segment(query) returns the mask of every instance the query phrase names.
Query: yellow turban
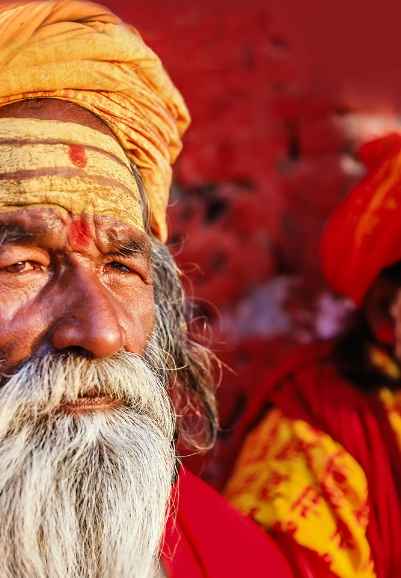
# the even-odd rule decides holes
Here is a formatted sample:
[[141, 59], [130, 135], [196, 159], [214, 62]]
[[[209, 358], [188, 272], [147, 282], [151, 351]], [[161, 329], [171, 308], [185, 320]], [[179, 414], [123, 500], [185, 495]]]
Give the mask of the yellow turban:
[[93, 3], [76, 0], [50, 0], [42, 1], [0, 3], [0, 106], [25, 99], [50, 97], [71, 101], [95, 113], [109, 126], [141, 173], [149, 205], [152, 231], [164, 242], [167, 236], [166, 211], [172, 175], [171, 166], [182, 148], [181, 137], [189, 123], [189, 115], [183, 99], [155, 54], [144, 42], [136, 30], [126, 25], [105, 7]]

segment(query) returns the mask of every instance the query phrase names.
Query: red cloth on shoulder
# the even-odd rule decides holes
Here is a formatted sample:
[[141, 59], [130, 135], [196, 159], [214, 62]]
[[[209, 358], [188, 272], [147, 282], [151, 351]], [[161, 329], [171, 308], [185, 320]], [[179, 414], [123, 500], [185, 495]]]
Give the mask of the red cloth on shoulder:
[[[287, 361], [272, 374], [261, 389], [260, 396], [249, 410], [243, 428], [252, 427], [259, 408], [278, 407], [288, 418], [304, 420], [313, 427], [326, 433], [345, 448], [363, 468], [368, 482], [369, 512], [368, 538], [374, 559], [375, 569], [378, 578], [393, 578], [400, 575], [401, 553], [401, 543], [398, 538], [401, 534], [401, 459], [399, 447], [384, 407], [376, 391], [363, 391], [340, 375], [332, 359], [332, 343], [324, 343], [299, 348]], [[292, 551], [304, 561], [309, 557], [307, 565], [309, 570], [296, 575], [309, 578], [325, 576], [317, 568], [313, 556], [305, 551], [293, 540], [286, 538], [283, 544], [279, 536], [277, 542], [290, 561], [293, 561]]]
[[222, 496], [188, 471], [182, 470], [176, 489], [176, 516], [174, 520], [170, 518], [167, 524], [163, 550], [163, 561], [167, 569], [169, 578], [294, 578], [284, 557], [271, 539], [251, 521], [234, 510]]

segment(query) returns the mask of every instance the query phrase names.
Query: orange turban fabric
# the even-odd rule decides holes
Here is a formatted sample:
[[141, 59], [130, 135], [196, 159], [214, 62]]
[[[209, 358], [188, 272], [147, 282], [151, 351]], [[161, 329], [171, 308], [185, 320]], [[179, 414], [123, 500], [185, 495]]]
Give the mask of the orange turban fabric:
[[322, 239], [321, 252], [323, 271], [330, 285], [339, 293], [351, 298], [357, 305], [361, 304], [368, 289], [383, 269], [401, 260], [401, 135], [392, 134], [383, 138], [377, 139], [363, 146], [360, 151], [360, 156], [367, 169], [367, 175], [351, 192], [334, 212], [327, 225]]
[[152, 230], [163, 242], [167, 237], [166, 210], [172, 175], [171, 166], [181, 150], [181, 137], [189, 123], [189, 115], [184, 102], [155, 53], [146, 45], [137, 31], [123, 24], [120, 19], [103, 6], [77, 0], [51, 0], [41, 1], [0, 3], [0, 106], [24, 99], [49, 97], [71, 101], [95, 113], [110, 127], [141, 174], [149, 204]]

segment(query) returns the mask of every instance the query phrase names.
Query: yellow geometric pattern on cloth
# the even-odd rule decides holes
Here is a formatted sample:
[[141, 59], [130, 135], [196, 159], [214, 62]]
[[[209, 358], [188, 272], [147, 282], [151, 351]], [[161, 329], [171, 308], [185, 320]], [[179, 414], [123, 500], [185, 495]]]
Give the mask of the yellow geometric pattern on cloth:
[[401, 371], [400, 366], [398, 361], [390, 356], [385, 350], [378, 346], [373, 345], [369, 349], [368, 353], [370, 362], [375, 369], [387, 377], [393, 380], [400, 380], [401, 376]]
[[332, 572], [340, 578], [375, 578], [369, 543], [366, 534], [368, 519], [367, 492], [367, 481], [363, 470], [350, 454], [329, 436], [313, 428], [304, 421], [287, 419], [278, 409], [272, 411], [247, 438], [225, 493], [233, 505], [267, 529], [273, 528], [291, 534], [296, 542], [317, 553], [327, 562]]
[[393, 391], [385, 388], [380, 391], [380, 397], [384, 405], [387, 410], [390, 423], [395, 434], [400, 450], [401, 450], [401, 391]]

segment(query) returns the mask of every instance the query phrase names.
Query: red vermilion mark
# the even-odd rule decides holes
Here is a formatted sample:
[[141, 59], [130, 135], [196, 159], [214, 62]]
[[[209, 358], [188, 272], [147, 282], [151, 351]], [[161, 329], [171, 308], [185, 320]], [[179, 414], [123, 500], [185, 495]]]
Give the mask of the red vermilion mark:
[[89, 225], [86, 220], [82, 217], [76, 217], [73, 221], [70, 226], [69, 233], [69, 238], [71, 245], [75, 248], [84, 248], [88, 246], [91, 240], [91, 234]]
[[86, 151], [83, 145], [73, 144], [69, 146], [69, 155], [71, 160], [74, 165], [80, 168], [85, 168], [87, 163], [87, 156]]

